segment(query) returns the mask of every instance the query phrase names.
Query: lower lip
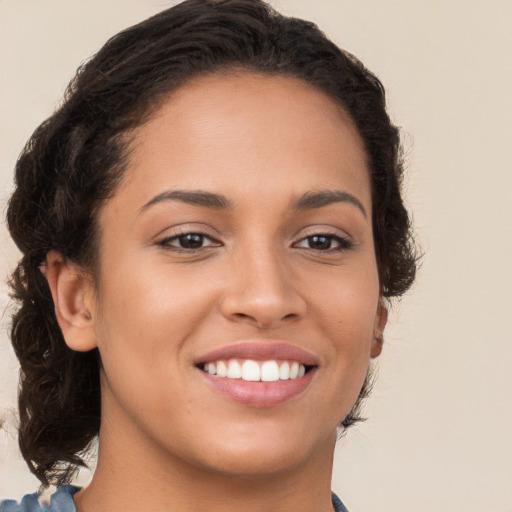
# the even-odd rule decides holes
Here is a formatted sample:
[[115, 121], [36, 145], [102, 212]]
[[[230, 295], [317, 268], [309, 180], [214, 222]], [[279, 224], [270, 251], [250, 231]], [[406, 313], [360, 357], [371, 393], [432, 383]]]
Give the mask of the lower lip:
[[232, 401], [245, 405], [253, 407], [270, 407], [279, 405], [284, 403], [298, 395], [304, 391], [310, 383], [316, 370], [313, 368], [302, 377], [294, 379], [274, 381], [275, 382], [257, 382], [245, 381], [241, 379], [231, 379], [223, 377], [214, 376], [200, 370], [203, 377], [214, 390]]

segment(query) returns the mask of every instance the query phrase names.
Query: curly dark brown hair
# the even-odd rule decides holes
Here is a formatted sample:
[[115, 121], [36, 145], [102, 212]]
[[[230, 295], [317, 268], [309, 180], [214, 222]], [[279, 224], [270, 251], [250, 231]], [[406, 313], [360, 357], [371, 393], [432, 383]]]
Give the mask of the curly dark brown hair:
[[[148, 119], [169, 93], [197, 76], [218, 71], [245, 70], [272, 75], [290, 76], [308, 82], [337, 100], [353, 119], [364, 143], [371, 173], [374, 235], [382, 298], [398, 297], [409, 288], [415, 278], [416, 258], [409, 217], [401, 198], [402, 164], [399, 131], [391, 122], [386, 111], [384, 89], [379, 80], [352, 55], [334, 45], [312, 22], [282, 16], [261, 0], [187, 0], [112, 37], [97, 54], [80, 68], [68, 88], [62, 106], [33, 133], [16, 164], [15, 190], [10, 200], [7, 216], [10, 233], [23, 255], [11, 278], [12, 295], [18, 306], [12, 322], [12, 344], [21, 365], [19, 446], [31, 470], [44, 484], [68, 482], [82, 461], [84, 454], [100, 430], [100, 359], [97, 350], [84, 353], [71, 351], [65, 343], [55, 315], [53, 302], [47, 282], [40, 270], [49, 251], [54, 250], [85, 268], [94, 269], [97, 253], [97, 214], [102, 202], [113, 195], [126, 166], [129, 133]], [[358, 419], [353, 411], [341, 424], [346, 427]]]

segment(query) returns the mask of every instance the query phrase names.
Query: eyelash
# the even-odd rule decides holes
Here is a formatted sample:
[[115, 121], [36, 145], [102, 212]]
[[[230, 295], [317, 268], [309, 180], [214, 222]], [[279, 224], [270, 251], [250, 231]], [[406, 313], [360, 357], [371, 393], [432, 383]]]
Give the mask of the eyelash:
[[[194, 253], [208, 248], [209, 247], [217, 247], [222, 244], [208, 234], [197, 231], [190, 231], [181, 233], [165, 238], [157, 243], [157, 245], [161, 246], [167, 250], [175, 252]], [[329, 233], [316, 233], [303, 237], [292, 245], [292, 247], [296, 247], [301, 242], [317, 238], [324, 238], [329, 240], [331, 246], [334, 241], [339, 246], [335, 248], [329, 247], [325, 250], [309, 247], [301, 247], [304, 249], [324, 253], [341, 252], [349, 250], [354, 247], [354, 243], [347, 238], [337, 235]], [[185, 248], [171, 245], [172, 242], [191, 235], [202, 237], [203, 242], [205, 238], [214, 243], [209, 246], [204, 246], [196, 248]]]
[[[189, 232], [185, 232], [179, 233], [170, 237], [167, 237], [157, 243], [157, 245], [161, 246], [167, 250], [177, 252], [190, 253], [194, 253], [209, 247], [214, 247], [222, 245], [208, 234], [202, 232], [196, 231], [191, 231]], [[188, 248], [173, 246], [172, 247], [171, 242], [191, 235], [195, 235], [214, 242], [216, 243], [209, 246], [205, 246], [197, 248]]]
[[315, 233], [302, 238], [297, 242], [293, 244], [294, 246], [303, 241], [310, 239], [319, 238], [323, 238], [327, 239], [332, 243], [337, 241], [338, 247], [334, 248], [330, 247], [325, 250], [316, 249], [309, 247], [304, 248], [306, 249], [326, 253], [337, 252], [341, 252], [349, 250], [354, 247], [354, 243], [347, 238], [337, 235], [330, 233]]

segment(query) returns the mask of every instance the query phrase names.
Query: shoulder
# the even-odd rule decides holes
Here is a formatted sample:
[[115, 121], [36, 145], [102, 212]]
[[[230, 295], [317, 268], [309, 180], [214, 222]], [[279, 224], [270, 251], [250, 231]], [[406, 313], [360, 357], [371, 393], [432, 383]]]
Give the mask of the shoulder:
[[74, 486], [63, 486], [58, 488], [47, 501], [42, 499], [40, 493], [29, 494], [24, 496], [20, 503], [13, 500], [5, 500], [0, 503], [0, 512], [76, 512], [72, 496], [81, 488]]
[[334, 509], [335, 512], [348, 512], [348, 511], [340, 499], [336, 494], [332, 493], [331, 494], [331, 499]]

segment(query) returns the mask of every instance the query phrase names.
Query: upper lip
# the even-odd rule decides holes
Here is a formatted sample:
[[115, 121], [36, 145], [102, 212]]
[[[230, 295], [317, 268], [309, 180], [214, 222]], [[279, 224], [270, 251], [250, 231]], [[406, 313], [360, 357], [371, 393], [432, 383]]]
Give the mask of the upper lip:
[[308, 366], [314, 366], [318, 365], [318, 358], [314, 355], [307, 351], [294, 345], [285, 342], [268, 340], [263, 341], [259, 340], [254, 341], [250, 340], [236, 343], [216, 349], [201, 356], [195, 359], [194, 364], [204, 363], [222, 360], [237, 359], [270, 360], [292, 360]]

